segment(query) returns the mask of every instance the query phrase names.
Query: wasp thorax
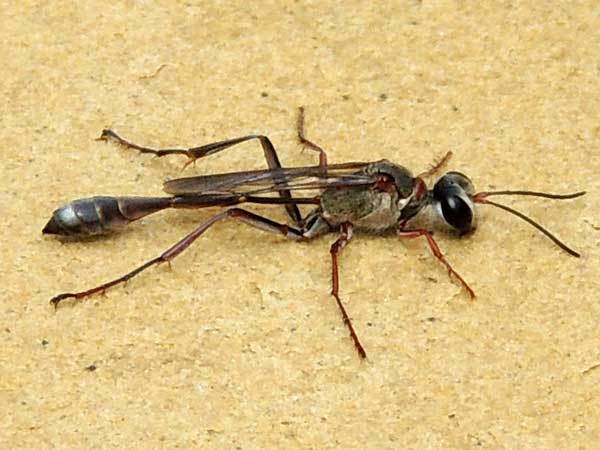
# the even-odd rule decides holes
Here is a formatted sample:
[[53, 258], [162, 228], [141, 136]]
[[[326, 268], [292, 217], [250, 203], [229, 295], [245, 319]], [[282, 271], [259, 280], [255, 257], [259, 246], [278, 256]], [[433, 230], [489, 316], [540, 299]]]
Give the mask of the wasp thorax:
[[433, 191], [433, 197], [434, 205], [448, 224], [463, 234], [470, 232], [474, 226], [474, 209], [471, 197], [475, 191], [472, 182], [464, 175], [458, 172], [449, 172], [436, 182]]
[[393, 163], [384, 159], [370, 165], [366, 170], [367, 173], [372, 174], [379, 174], [388, 177], [392, 181], [397, 192], [400, 198], [403, 199], [410, 197], [413, 192], [414, 179], [410, 171], [402, 166]]

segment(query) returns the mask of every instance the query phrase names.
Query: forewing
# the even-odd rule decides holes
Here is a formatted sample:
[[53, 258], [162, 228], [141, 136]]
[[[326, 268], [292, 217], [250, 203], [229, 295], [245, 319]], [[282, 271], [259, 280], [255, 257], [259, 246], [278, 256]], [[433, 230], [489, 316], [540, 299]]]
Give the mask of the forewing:
[[322, 167], [318, 166], [260, 170], [179, 178], [165, 182], [163, 187], [166, 192], [173, 195], [184, 195], [214, 193], [245, 194], [256, 194], [281, 191], [308, 189], [320, 189], [333, 186], [349, 186], [368, 185], [374, 183], [374, 177], [363, 173], [356, 173], [357, 169], [365, 168], [369, 163], [352, 162], [332, 165], [328, 165], [325, 172]]

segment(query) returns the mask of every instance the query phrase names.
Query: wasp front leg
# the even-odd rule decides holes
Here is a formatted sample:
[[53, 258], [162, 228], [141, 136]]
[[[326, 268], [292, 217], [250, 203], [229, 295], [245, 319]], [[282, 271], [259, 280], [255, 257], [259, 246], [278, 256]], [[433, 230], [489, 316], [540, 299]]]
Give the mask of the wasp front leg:
[[454, 270], [441, 251], [437, 243], [433, 237], [433, 233], [425, 229], [404, 230], [402, 227], [397, 230], [397, 235], [403, 238], [410, 238], [425, 237], [430, 248], [435, 257], [447, 268], [450, 276], [454, 276], [468, 293], [471, 299], [475, 299], [475, 294], [473, 290], [461, 276]]

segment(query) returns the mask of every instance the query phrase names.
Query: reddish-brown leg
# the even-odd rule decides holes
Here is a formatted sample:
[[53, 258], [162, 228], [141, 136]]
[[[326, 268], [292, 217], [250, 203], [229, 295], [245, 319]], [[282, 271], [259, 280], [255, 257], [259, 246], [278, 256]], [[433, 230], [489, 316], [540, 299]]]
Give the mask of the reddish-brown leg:
[[135, 269], [120, 277], [90, 289], [74, 293], [66, 293], [60, 294], [52, 298], [50, 302], [56, 309], [60, 302], [68, 298], [72, 298], [76, 300], [90, 296], [97, 293], [102, 293], [113, 286], [124, 283], [148, 268], [154, 265], [166, 262], [168, 263], [187, 248], [208, 229], [217, 222], [229, 217], [233, 218], [257, 228], [267, 231], [279, 234], [292, 239], [299, 239], [303, 238], [303, 231], [271, 220], [239, 208], [232, 208], [216, 215], [201, 224], [189, 234], [168, 249], [159, 256], [147, 262]]
[[448, 163], [451, 158], [453, 154], [452, 151], [448, 151], [439, 161], [434, 163], [428, 170], [418, 175], [420, 177], [426, 177], [434, 175], [436, 173]]
[[[188, 156], [188, 161], [183, 168], [193, 163], [198, 159], [220, 152], [238, 144], [254, 139], [258, 139], [262, 147], [267, 164], [270, 169], [280, 169], [282, 166], [276, 151], [273, 145], [268, 137], [263, 135], [248, 135], [236, 138], [207, 144], [200, 146], [183, 149], [155, 149], [138, 145], [123, 138], [111, 129], [104, 129], [101, 135], [97, 140], [117, 143], [127, 148], [131, 148], [143, 153], [153, 154], [158, 157], [166, 156], [176, 154]], [[291, 202], [285, 205], [286, 210], [291, 219], [297, 224], [301, 224], [302, 218], [301, 213], [296, 205]], [[279, 193], [280, 197], [287, 200], [291, 200], [292, 196], [289, 190], [281, 190]]]
[[344, 323], [347, 327], [356, 349], [362, 359], [366, 358], [366, 353], [353, 327], [352, 323], [338, 294], [339, 290], [338, 257], [338, 256], [352, 238], [352, 225], [349, 223], [345, 223], [341, 225], [341, 235], [332, 245], [330, 251], [332, 262], [332, 289], [331, 293], [335, 298], [342, 315]]
[[299, 107], [299, 113], [297, 125], [297, 134], [299, 142], [310, 149], [319, 152], [319, 166], [324, 168], [327, 167], [327, 156], [325, 151], [319, 146], [315, 144], [310, 140], [306, 139], [304, 131], [304, 120], [305, 116], [303, 107]]
[[414, 238], [423, 236], [426, 238], [430, 248], [435, 257], [445, 265], [448, 270], [450, 276], [454, 275], [468, 293], [472, 300], [475, 298], [475, 293], [466, 282], [451, 266], [442, 253], [439, 247], [434, 239], [432, 234], [430, 231], [423, 229], [417, 229], [415, 230], [397, 230], [398, 236], [405, 238]]

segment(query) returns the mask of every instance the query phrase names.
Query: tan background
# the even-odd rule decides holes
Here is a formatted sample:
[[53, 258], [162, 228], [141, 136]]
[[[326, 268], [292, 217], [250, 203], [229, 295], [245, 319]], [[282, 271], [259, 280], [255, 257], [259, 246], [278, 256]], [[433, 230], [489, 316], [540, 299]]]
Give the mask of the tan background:
[[[161, 2], [69, 2], [4, 2], [1, 8], [0, 87], [2, 254], [0, 377], [0, 449], [44, 448], [385, 449], [600, 449], [600, 351], [598, 281], [600, 230], [600, 9], [597, 2], [482, 2], [394, 1], [381, 6], [360, 1], [278, 2]], [[450, 148], [456, 154], [449, 167], [469, 174], [480, 189], [517, 188], [564, 192], [587, 189], [588, 196], [571, 202], [507, 198], [506, 202], [528, 212], [583, 254], [580, 260], [568, 256], [529, 226], [497, 210], [481, 208], [479, 231], [466, 240], [438, 233], [441, 248], [479, 295], [474, 303], [446, 275], [422, 242], [400, 242], [392, 237], [358, 236], [341, 259], [341, 292], [370, 357], [366, 363], [358, 359], [330, 295], [329, 248], [334, 236], [299, 245], [230, 222], [216, 227], [169, 267], [155, 267], [126, 286], [54, 313], [47, 301], [59, 292], [90, 287], [133, 268], [169, 246], [213, 212], [164, 212], [134, 225], [118, 236], [86, 242], [66, 243], [39, 234], [54, 208], [72, 199], [97, 194], [160, 194], [162, 179], [179, 176], [183, 159], [161, 160], [93, 140], [108, 125], [137, 142], [158, 146], [194, 145], [259, 131], [272, 137], [286, 165], [311, 164], [316, 157], [294, 142], [296, 106], [306, 105], [308, 136], [328, 149], [331, 162], [388, 158], [419, 172]], [[264, 164], [257, 143], [200, 162], [185, 174], [258, 168]], [[280, 208], [253, 208], [277, 220], [286, 220]]]

